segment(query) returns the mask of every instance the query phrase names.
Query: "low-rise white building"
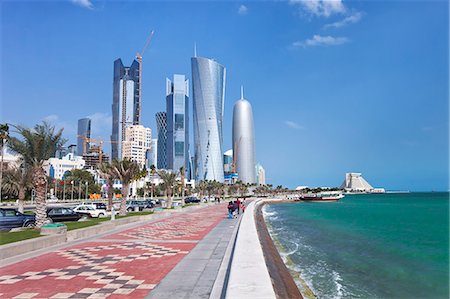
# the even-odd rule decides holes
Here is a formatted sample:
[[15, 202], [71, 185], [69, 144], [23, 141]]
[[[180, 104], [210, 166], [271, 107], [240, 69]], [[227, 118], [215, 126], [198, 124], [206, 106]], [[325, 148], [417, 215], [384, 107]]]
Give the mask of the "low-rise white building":
[[85, 162], [82, 157], [76, 156], [72, 153], [70, 153], [61, 158], [62, 159], [56, 158], [51, 158], [44, 162], [43, 166], [45, 170], [47, 175], [53, 178], [61, 180], [65, 174], [65, 173], [74, 169], [83, 169], [85, 165]]

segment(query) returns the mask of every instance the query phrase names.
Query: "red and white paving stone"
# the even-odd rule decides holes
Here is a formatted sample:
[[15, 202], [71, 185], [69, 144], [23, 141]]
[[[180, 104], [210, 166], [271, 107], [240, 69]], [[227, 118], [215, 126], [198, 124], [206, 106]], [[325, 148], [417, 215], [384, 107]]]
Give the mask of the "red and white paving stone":
[[205, 237], [225, 216], [225, 205], [215, 205], [188, 213], [176, 214], [169, 218], [147, 224], [103, 237], [96, 240], [82, 243], [51, 252], [4, 267], [0, 269], [0, 298], [107, 298], [143, 298], [195, 247], [196, 243]]

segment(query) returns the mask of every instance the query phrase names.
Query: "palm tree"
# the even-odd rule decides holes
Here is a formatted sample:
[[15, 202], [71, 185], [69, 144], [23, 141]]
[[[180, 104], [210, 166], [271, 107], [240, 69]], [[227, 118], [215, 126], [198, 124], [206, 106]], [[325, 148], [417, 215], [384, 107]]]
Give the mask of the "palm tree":
[[159, 176], [163, 182], [163, 186], [165, 190], [167, 201], [167, 207], [170, 208], [172, 207], [172, 197], [173, 187], [175, 186], [176, 182], [176, 174], [172, 172], [163, 170], [157, 171]]
[[184, 200], [185, 192], [185, 184], [184, 180], [185, 172], [183, 165], [179, 170], [181, 182], [182, 193], [181, 198], [181, 203], [183, 207], [185, 204]]
[[13, 167], [6, 170], [4, 174], [4, 178], [3, 182], [5, 191], [13, 194], [18, 195], [18, 208], [19, 212], [23, 213], [24, 209], [24, 205], [25, 195], [27, 189], [31, 189], [33, 187], [32, 180], [31, 171], [25, 169], [23, 164], [18, 167]]
[[46, 173], [43, 167], [43, 163], [54, 155], [57, 148], [61, 147], [66, 141], [62, 136], [63, 129], [61, 129], [56, 132], [54, 127], [45, 122], [38, 124], [32, 129], [20, 126], [15, 127], [18, 133], [22, 136], [22, 140], [11, 136], [9, 146], [11, 150], [21, 155], [27, 169], [31, 171], [33, 186], [36, 192], [36, 227], [39, 228], [44, 224], [47, 218], [46, 211], [46, 188], [47, 180]]
[[114, 159], [112, 163], [112, 168], [116, 176], [122, 183], [122, 197], [120, 205], [120, 210], [119, 215], [123, 216], [126, 215], [126, 202], [128, 199], [129, 190], [129, 186], [132, 181], [136, 179], [136, 178], [141, 172], [139, 165], [134, 161], [132, 161], [127, 158], [120, 161]]
[[113, 192], [114, 194], [113, 185], [114, 181], [117, 177], [117, 176], [112, 166], [108, 162], [104, 162], [100, 164], [99, 164], [97, 169], [101, 176], [106, 180], [108, 191], [107, 190], [108, 202], [108, 210], [111, 210], [113, 203]]
[[248, 192], [248, 188], [247, 184], [245, 184], [240, 181], [239, 180], [236, 184], [237, 186], [237, 190], [240, 196], [241, 197], [243, 198], [246, 194]]

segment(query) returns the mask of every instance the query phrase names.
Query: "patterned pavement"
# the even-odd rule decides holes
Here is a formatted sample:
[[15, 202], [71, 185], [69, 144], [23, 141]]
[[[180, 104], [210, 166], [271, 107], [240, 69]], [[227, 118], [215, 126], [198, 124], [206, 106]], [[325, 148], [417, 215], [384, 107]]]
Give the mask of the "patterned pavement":
[[111, 234], [95, 240], [71, 246], [1, 268], [0, 269], [0, 298], [114, 298], [144, 298], [195, 246], [207, 233], [226, 217], [226, 206], [221, 204], [182, 214], [175, 214], [169, 218], [157, 221], [117, 233]]

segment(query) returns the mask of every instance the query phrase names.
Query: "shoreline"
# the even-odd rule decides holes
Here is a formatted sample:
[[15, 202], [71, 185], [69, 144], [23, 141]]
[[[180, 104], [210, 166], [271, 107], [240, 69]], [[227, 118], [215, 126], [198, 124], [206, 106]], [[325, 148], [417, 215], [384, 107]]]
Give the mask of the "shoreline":
[[271, 279], [274, 290], [276, 294], [277, 298], [316, 298], [310, 296], [309, 292], [305, 292], [304, 297], [299, 288], [294, 280], [293, 276], [281, 257], [279, 252], [268, 230], [262, 211], [263, 205], [270, 203], [280, 203], [279, 201], [263, 200], [256, 203], [254, 218], [255, 220], [258, 237], [259, 238], [267, 268]]

